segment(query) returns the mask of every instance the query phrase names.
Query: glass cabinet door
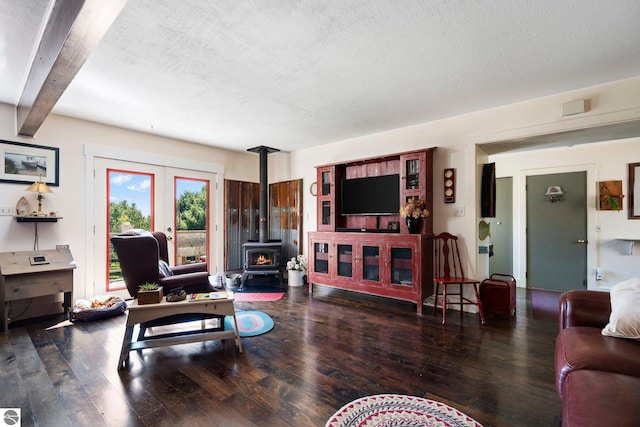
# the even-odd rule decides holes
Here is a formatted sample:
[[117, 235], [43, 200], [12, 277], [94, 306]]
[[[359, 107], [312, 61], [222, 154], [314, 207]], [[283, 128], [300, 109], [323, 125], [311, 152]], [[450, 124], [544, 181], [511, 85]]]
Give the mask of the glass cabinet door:
[[353, 277], [353, 246], [349, 244], [337, 244], [337, 254], [338, 258], [337, 273], [338, 276], [347, 277]]
[[319, 187], [317, 197], [317, 217], [318, 231], [334, 231], [336, 218], [336, 201], [335, 180], [337, 179], [334, 166], [317, 168], [317, 180]]
[[329, 274], [329, 244], [326, 242], [314, 242], [313, 245], [313, 252], [314, 250], [313, 258], [314, 262], [313, 267], [313, 271], [316, 273]]
[[376, 246], [362, 245], [362, 278], [363, 280], [379, 282], [381, 276], [380, 247]]
[[326, 200], [321, 202], [321, 223], [324, 225], [331, 225], [331, 201]]
[[321, 184], [320, 195], [322, 196], [326, 196], [331, 195], [331, 186], [332, 182], [331, 171], [321, 171], [320, 176], [321, 174]]
[[405, 187], [406, 190], [414, 190], [420, 188], [420, 163], [419, 159], [415, 158], [405, 159], [405, 168], [406, 172]]
[[395, 285], [411, 287], [413, 286], [413, 279], [412, 275], [413, 267], [413, 249], [409, 247], [391, 247], [390, 250], [391, 280], [391, 284]]

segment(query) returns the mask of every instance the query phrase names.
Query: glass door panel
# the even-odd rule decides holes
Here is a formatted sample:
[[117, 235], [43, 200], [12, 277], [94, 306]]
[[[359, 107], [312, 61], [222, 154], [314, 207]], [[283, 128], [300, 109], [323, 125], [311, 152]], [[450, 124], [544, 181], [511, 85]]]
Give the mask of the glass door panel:
[[176, 176], [174, 182], [175, 236], [174, 242], [175, 260], [175, 265], [180, 265], [201, 262], [206, 262], [208, 245], [207, 241], [209, 194], [209, 186], [207, 180], [196, 179]]
[[321, 214], [322, 216], [321, 220], [323, 225], [330, 225], [331, 223], [331, 201], [322, 201], [322, 210]]
[[337, 245], [338, 267], [338, 276], [349, 277], [353, 277], [353, 260], [352, 245], [339, 244]]
[[154, 223], [154, 200], [155, 174], [121, 169], [113, 169], [107, 168], [106, 171], [108, 207], [107, 212], [107, 218], [108, 230], [106, 242], [108, 256], [106, 260], [108, 277], [106, 290], [109, 292], [124, 289], [125, 287], [117, 256], [110, 241], [110, 237], [132, 229], [151, 230]]
[[406, 185], [405, 189], [410, 190], [418, 189], [420, 185], [420, 164], [419, 159], [408, 159], [405, 164], [406, 170]]
[[366, 245], [362, 247], [362, 274], [363, 280], [376, 281], [376, 282], [380, 281], [380, 248], [377, 246], [366, 246]]
[[327, 196], [331, 194], [331, 172], [329, 171], [323, 171], [321, 175], [322, 176], [321, 187], [321, 195], [323, 196]]
[[329, 247], [328, 243], [322, 242], [317, 242], [313, 244], [314, 255], [313, 253], [314, 260], [313, 271], [316, 273], [329, 274]]
[[411, 287], [413, 282], [412, 278], [413, 252], [411, 248], [404, 248], [392, 247], [390, 252], [391, 262], [391, 283]]

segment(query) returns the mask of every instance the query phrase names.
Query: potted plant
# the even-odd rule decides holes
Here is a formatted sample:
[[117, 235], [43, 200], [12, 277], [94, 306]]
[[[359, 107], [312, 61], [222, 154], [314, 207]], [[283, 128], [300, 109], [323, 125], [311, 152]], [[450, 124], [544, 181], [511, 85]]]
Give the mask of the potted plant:
[[410, 233], [414, 234], [419, 232], [419, 220], [428, 216], [430, 213], [426, 208], [426, 203], [424, 199], [412, 199], [407, 200], [407, 203], [400, 208], [400, 215], [406, 220], [407, 227]]
[[140, 284], [137, 296], [139, 305], [158, 303], [162, 302], [163, 296], [163, 287], [153, 283], [145, 283], [141, 285]]
[[293, 257], [288, 261], [286, 266], [288, 273], [288, 282], [289, 286], [303, 286], [303, 276], [306, 271], [307, 267], [307, 261], [305, 255], [299, 255], [294, 257]]

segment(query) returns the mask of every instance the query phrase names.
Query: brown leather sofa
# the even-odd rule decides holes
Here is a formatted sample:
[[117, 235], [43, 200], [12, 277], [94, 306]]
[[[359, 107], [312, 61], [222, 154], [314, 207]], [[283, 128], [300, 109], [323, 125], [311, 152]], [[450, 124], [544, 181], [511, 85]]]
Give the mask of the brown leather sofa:
[[555, 354], [556, 384], [557, 391], [562, 400], [562, 426], [640, 426], [640, 410], [638, 397], [640, 396], [640, 341], [602, 335], [602, 329], [608, 324], [611, 311], [610, 296], [608, 292], [588, 291], [570, 291], [563, 294], [560, 299], [559, 330], [556, 340]]

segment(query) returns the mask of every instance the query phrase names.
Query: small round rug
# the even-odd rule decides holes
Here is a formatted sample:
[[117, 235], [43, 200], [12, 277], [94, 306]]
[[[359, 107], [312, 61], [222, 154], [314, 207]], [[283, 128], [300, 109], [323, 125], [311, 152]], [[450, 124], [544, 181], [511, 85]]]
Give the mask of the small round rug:
[[[251, 337], [261, 335], [270, 331], [274, 326], [274, 322], [271, 317], [264, 313], [259, 311], [240, 311], [236, 313], [236, 320], [238, 327], [239, 337]], [[233, 317], [229, 316], [225, 316], [225, 329], [230, 330], [234, 329], [233, 321]]]
[[325, 427], [439, 427], [483, 427], [479, 423], [461, 412], [449, 406], [436, 401], [414, 396], [391, 394], [380, 394], [361, 398], [348, 403], [335, 413], [327, 422]]

